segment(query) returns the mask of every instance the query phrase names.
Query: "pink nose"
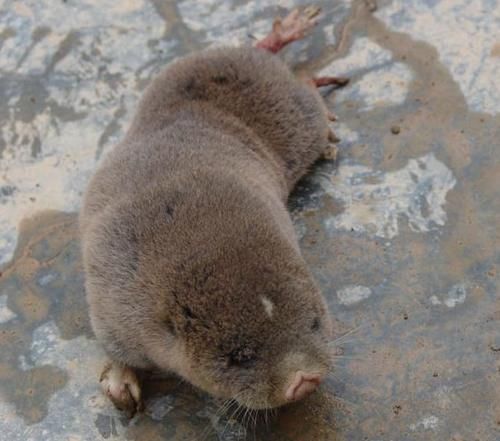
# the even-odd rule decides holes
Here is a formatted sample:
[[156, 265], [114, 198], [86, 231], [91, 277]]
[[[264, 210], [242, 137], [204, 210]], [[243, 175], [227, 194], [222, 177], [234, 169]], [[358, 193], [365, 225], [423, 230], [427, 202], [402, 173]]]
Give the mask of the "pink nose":
[[314, 374], [308, 373], [301, 371], [297, 371], [293, 380], [289, 385], [287, 389], [285, 394], [285, 398], [290, 401], [296, 401], [302, 399], [316, 389], [321, 382], [321, 378], [320, 374]]

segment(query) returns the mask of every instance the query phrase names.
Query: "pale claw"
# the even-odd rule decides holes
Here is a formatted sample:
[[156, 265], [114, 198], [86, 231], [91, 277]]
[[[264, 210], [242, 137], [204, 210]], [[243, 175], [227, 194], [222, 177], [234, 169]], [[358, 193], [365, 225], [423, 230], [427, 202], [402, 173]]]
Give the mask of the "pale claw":
[[338, 148], [334, 145], [329, 145], [324, 151], [322, 157], [324, 158], [322, 159], [334, 161], [337, 159], [338, 153]]
[[330, 128], [328, 135], [328, 140], [332, 143], [338, 143], [340, 140]]
[[338, 120], [338, 119], [337, 115], [332, 112], [328, 112], [327, 117], [329, 120], [333, 122]]

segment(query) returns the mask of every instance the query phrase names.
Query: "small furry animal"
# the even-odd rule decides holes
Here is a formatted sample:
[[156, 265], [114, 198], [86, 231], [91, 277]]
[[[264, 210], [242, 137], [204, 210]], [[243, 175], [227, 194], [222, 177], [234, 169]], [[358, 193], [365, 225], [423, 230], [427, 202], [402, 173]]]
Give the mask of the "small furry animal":
[[295, 10], [284, 19], [275, 21], [272, 32], [254, 47], [213, 49], [196, 53], [171, 63], [147, 89], [125, 138], [110, 152], [94, 175], [85, 194], [80, 220], [87, 295], [93, 329], [111, 360], [101, 376], [101, 386], [117, 407], [132, 414], [142, 406], [140, 385], [134, 369], [156, 369], [175, 373], [213, 396], [230, 399], [253, 409], [276, 407], [302, 398], [317, 387], [330, 368], [329, 340], [332, 332], [327, 306], [302, 257], [286, 205], [290, 190], [320, 156], [334, 152], [330, 141], [334, 139], [327, 120], [332, 119], [317, 90], [317, 85], [344, 85], [348, 80], [336, 78], [299, 79], [273, 53], [302, 36], [315, 24], [317, 9]]

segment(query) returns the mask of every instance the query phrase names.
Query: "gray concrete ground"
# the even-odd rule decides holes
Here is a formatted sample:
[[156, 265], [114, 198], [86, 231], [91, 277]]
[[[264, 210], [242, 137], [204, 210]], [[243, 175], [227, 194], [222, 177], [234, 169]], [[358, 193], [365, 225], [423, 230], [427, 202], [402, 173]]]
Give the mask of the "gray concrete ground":
[[326, 100], [340, 118], [333, 126], [340, 138], [340, 162], [319, 164], [298, 189], [290, 203], [305, 256], [326, 294], [338, 335], [349, 334], [337, 341], [335, 370], [321, 390], [302, 402], [279, 411], [272, 419], [243, 425], [229, 415], [218, 417], [217, 403], [175, 379], [148, 381], [146, 412], [127, 422], [100, 393], [97, 380], [104, 358], [89, 328], [75, 220], [83, 188], [101, 158], [124, 132], [142, 90], [162, 67], [176, 56], [215, 44], [247, 44], [268, 30], [273, 17], [302, 2], [293, 0], [275, 2], [228, 0], [0, 0], [0, 265], [0, 441], [161, 440], [241, 440], [500, 441], [500, 304], [498, 296], [500, 160], [500, 2], [496, 0], [396, 0], [374, 1], [324, 0], [322, 22], [308, 39], [286, 50], [285, 58], [302, 70], [350, 76], [351, 84]]

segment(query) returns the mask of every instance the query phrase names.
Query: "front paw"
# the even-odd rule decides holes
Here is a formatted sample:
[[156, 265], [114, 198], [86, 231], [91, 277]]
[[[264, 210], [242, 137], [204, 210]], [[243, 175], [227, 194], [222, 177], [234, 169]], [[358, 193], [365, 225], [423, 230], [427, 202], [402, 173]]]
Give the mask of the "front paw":
[[142, 411], [144, 407], [141, 395], [141, 387], [137, 375], [131, 368], [110, 361], [104, 368], [100, 378], [100, 384], [103, 391], [113, 403], [116, 408], [124, 412], [129, 418], [133, 417], [136, 413]]

